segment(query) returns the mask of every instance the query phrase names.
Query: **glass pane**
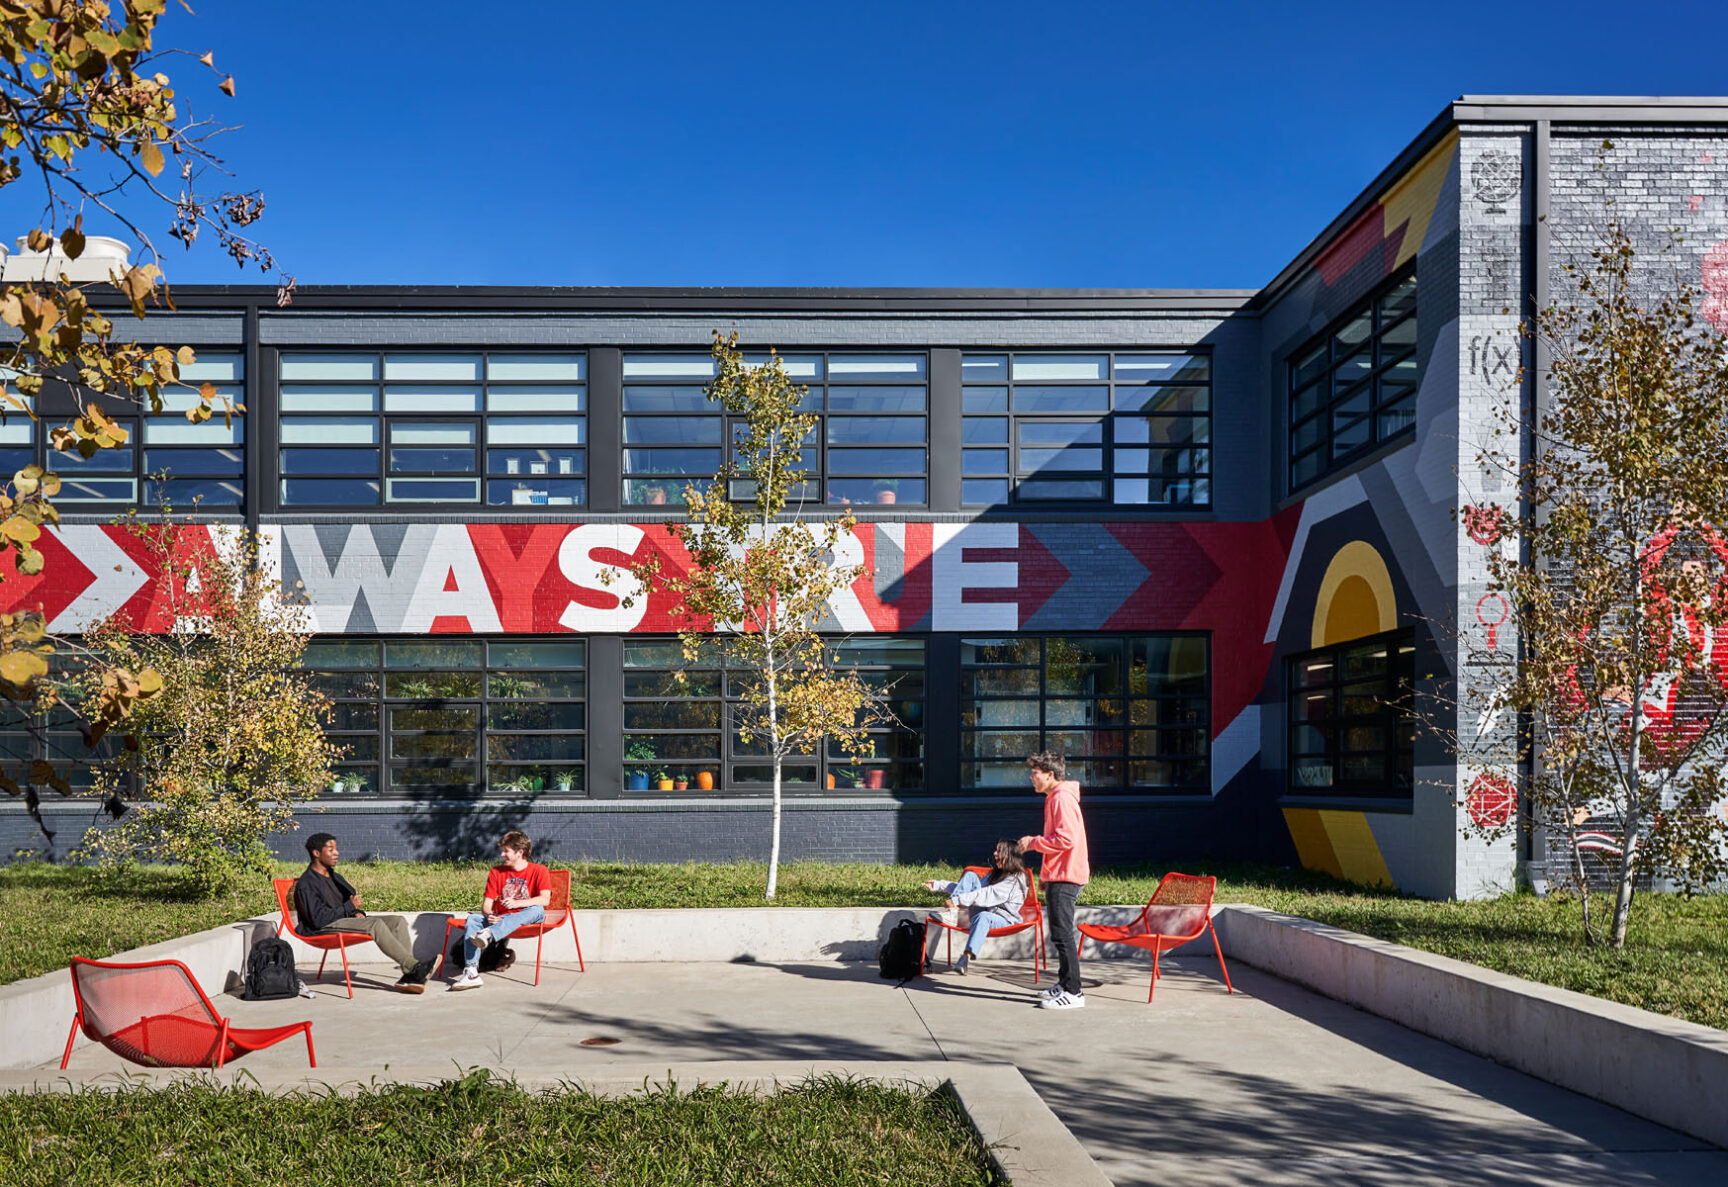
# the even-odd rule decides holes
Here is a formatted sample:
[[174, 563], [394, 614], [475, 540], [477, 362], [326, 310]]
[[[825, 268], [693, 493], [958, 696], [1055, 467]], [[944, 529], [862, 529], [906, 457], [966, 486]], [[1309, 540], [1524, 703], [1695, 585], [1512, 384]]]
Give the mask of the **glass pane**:
[[182, 380], [193, 383], [240, 383], [243, 378], [243, 356], [239, 353], [197, 351], [194, 363], [179, 367], [179, 375]]
[[479, 709], [473, 706], [436, 707], [414, 706], [393, 706], [388, 709], [391, 730], [408, 731], [453, 731], [477, 729], [479, 722]]
[[1372, 331], [1372, 318], [1370, 314], [1364, 313], [1354, 317], [1335, 334], [1333, 340], [1335, 357], [1342, 357], [1367, 341]]
[[319, 506], [340, 506], [373, 505], [379, 502], [380, 484], [379, 480], [315, 479], [283, 479], [281, 499], [285, 505]]
[[488, 419], [487, 430], [489, 443], [495, 445], [530, 445], [539, 444], [562, 445], [582, 445], [585, 441], [585, 421], [580, 418], [527, 417], [493, 418]]
[[718, 415], [721, 407], [708, 399], [703, 388], [691, 386], [626, 386], [623, 390], [623, 411], [639, 413], [706, 413]]
[[968, 387], [963, 390], [963, 411], [969, 413], [1005, 412], [1009, 409], [1008, 389], [1004, 387]]
[[62, 473], [62, 490], [58, 500], [65, 502], [135, 502], [137, 497], [137, 485], [134, 479], [115, 479], [70, 477]]
[[975, 700], [963, 702], [961, 713], [961, 725], [966, 728], [993, 727], [1037, 727], [1040, 723], [1040, 701], [1033, 700]]
[[407, 448], [391, 448], [389, 470], [396, 473], [455, 472], [472, 473], [476, 468], [476, 451], [471, 449]]
[[1109, 377], [1109, 357], [1102, 355], [1016, 355], [1013, 360], [1012, 369], [1014, 381], [1103, 380]]
[[969, 506], [986, 506], [1006, 503], [1008, 499], [1008, 481], [1004, 479], [964, 479], [962, 483], [962, 503]]
[[1388, 356], [1416, 346], [1418, 337], [1417, 331], [1418, 323], [1414, 318], [1401, 321], [1391, 326], [1382, 333], [1381, 342], [1383, 354]]
[[1103, 439], [1102, 425], [1097, 422], [1022, 422], [1018, 425], [1020, 445], [1024, 448], [1030, 446], [1059, 446], [1075, 444], [1100, 444]]
[[384, 664], [386, 668], [401, 669], [451, 668], [458, 667], [480, 667], [483, 661], [483, 645], [477, 641], [412, 641], [385, 643]]
[[478, 381], [481, 376], [481, 355], [449, 354], [386, 354], [384, 362], [384, 377], [388, 380], [425, 380]]
[[148, 483], [147, 501], [154, 503], [165, 502], [175, 509], [184, 509], [195, 505], [202, 508], [240, 506], [243, 500], [243, 486], [238, 480], [202, 479], [178, 479], [166, 482], [152, 481]]
[[631, 702], [624, 705], [624, 727], [629, 730], [704, 729], [719, 729], [721, 707], [718, 702], [690, 700], [672, 700], [664, 702]]
[[753, 369], [767, 365], [771, 358], [778, 358], [783, 372], [796, 383], [806, 383], [823, 378], [823, 361], [821, 355], [791, 355], [750, 352], [743, 356], [745, 365]]
[[962, 440], [964, 444], [1006, 444], [1008, 440], [1008, 420], [1004, 418], [988, 418], [968, 417], [963, 419], [963, 429]]
[[622, 465], [624, 474], [664, 474], [710, 476], [715, 474], [721, 462], [721, 452], [718, 448], [708, 449], [681, 449], [671, 448], [643, 449], [637, 448], [622, 450]]
[[488, 710], [489, 729], [561, 731], [580, 731], [584, 729], [585, 707], [581, 702], [560, 702], [538, 703], [529, 701], [524, 703], [494, 703]]
[[519, 643], [491, 643], [488, 652], [488, 661], [493, 668], [582, 668], [585, 664], [585, 643], [581, 641], [535, 641]]
[[989, 475], [1004, 474], [1008, 471], [1009, 455], [1007, 449], [965, 449], [963, 453], [963, 474], [984, 474]]
[[200, 425], [166, 419], [149, 419], [144, 424], [144, 442], [153, 445], [239, 445], [243, 439], [243, 419], [237, 415], [226, 425], [218, 416]]
[[719, 416], [685, 417], [649, 417], [637, 416], [623, 418], [623, 440], [626, 445], [719, 445], [722, 440], [722, 420]]
[[1107, 411], [1109, 407], [1109, 388], [1101, 386], [1016, 386], [1012, 394], [1015, 412], [1031, 414], [1052, 414]]
[[1103, 487], [1102, 480], [1056, 480], [1044, 478], [1030, 478], [1022, 480], [1018, 489], [1020, 497], [1024, 499], [1077, 500], [1101, 500]]
[[391, 478], [386, 480], [386, 499], [391, 502], [435, 502], [448, 501], [473, 502], [479, 499], [480, 483], [478, 479], [440, 478]]
[[1119, 383], [1162, 382], [1200, 382], [1209, 378], [1209, 357], [1205, 355], [1179, 354], [1118, 354], [1114, 360], [1114, 378]]
[[926, 389], [922, 387], [894, 386], [860, 387], [830, 386], [827, 395], [827, 408], [832, 412], [916, 413], [926, 411]]
[[1382, 299], [1380, 304], [1383, 322], [1399, 317], [1416, 309], [1417, 292], [1417, 279], [1413, 276], [1398, 285]]
[[1078, 471], [1097, 470], [1102, 468], [1102, 450], [1095, 448], [1028, 448], [1023, 445], [1018, 454], [1019, 468], [1022, 475], [1044, 471]]
[[1326, 343], [1321, 343], [1305, 354], [1298, 357], [1292, 367], [1292, 387], [1299, 387], [1309, 384], [1325, 372], [1329, 358], [1329, 353]]
[[[487, 738], [488, 758], [494, 761], [581, 761], [585, 755], [585, 739], [580, 735], [516, 735], [489, 733]], [[560, 706], [560, 708], [580, 709], [580, 706]]]
[[579, 448], [556, 449], [494, 449], [487, 452], [487, 464], [489, 473], [509, 475], [566, 475], [583, 474], [585, 467], [585, 451]]
[[716, 368], [712, 358], [705, 354], [684, 353], [680, 354], [626, 354], [623, 359], [623, 375], [625, 379], [657, 378], [708, 381], [716, 375]]
[[585, 409], [585, 391], [583, 387], [561, 386], [522, 386], [507, 388], [490, 388], [487, 394], [487, 410], [494, 412], [553, 412], [582, 413]]
[[966, 666], [1005, 665], [1037, 667], [1041, 662], [1041, 641], [1037, 638], [1012, 638], [970, 638], [962, 640], [961, 663]]
[[868, 379], [922, 381], [925, 377], [926, 361], [923, 355], [830, 355], [828, 362], [828, 376], [830, 380], [843, 382], [851, 380]]
[[894, 417], [886, 416], [864, 417], [831, 416], [827, 422], [828, 441], [832, 445], [884, 445], [923, 444], [926, 438], [925, 421], [923, 417]]
[[962, 355], [962, 382], [1004, 383], [1009, 378], [1008, 369], [1008, 359], [1006, 355], [969, 355]]
[[487, 376], [488, 380], [567, 382], [581, 382], [585, 380], [585, 356], [581, 354], [506, 354], [494, 353], [487, 358]]
[[474, 413], [481, 410], [481, 394], [479, 388], [456, 388], [405, 386], [398, 385], [384, 388], [384, 407], [387, 412], [460, 413]]
[[828, 453], [828, 468], [832, 474], [922, 474], [925, 468], [925, 451], [921, 449], [867, 449], [830, 449]]
[[376, 380], [378, 376], [378, 361], [375, 355], [288, 352], [280, 355], [280, 379], [285, 380]]
[[1210, 389], [1205, 387], [1175, 386], [1176, 387], [1118, 388], [1116, 392], [1116, 407], [1118, 411], [1136, 411], [1169, 414], [1187, 413], [1196, 414], [1208, 412], [1210, 404]]
[[284, 417], [281, 426], [282, 444], [339, 444], [374, 445], [380, 443], [379, 421], [370, 418], [304, 417]]
[[337, 412], [358, 413], [376, 413], [379, 409], [379, 390], [374, 387], [331, 388], [327, 387], [292, 387], [284, 386], [280, 392], [281, 409], [283, 413]]
[[390, 426], [390, 437], [393, 445], [439, 446], [444, 445], [471, 445], [477, 443], [478, 429], [473, 423], [455, 422], [417, 423], [392, 422]]
[[580, 505], [585, 502], [586, 483], [581, 480], [543, 478], [495, 480], [487, 483], [487, 505], [492, 506], [563, 506]]
[[392, 698], [411, 699], [464, 699], [477, 698], [480, 694], [481, 683], [478, 672], [435, 672], [413, 673], [387, 672], [385, 678], [385, 695]]
[[828, 501], [832, 503], [921, 504], [926, 501], [926, 485], [922, 478], [879, 479], [858, 478], [830, 480]]

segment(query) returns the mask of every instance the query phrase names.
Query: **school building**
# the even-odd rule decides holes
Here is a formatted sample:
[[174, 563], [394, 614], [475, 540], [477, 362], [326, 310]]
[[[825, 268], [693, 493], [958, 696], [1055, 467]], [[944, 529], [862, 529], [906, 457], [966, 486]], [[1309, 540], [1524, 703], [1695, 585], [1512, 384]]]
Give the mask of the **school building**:
[[[732, 430], [704, 396], [712, 331], [737, 332], [746, 350], [778, 349], [821, 421], [807, 456], [814, 513], [857, 515], [846, 556], [868, 571], [828, 608], [843, 654], [888, 685], [899, 724], [878, 731], [864, 760], [823, 752], [789, 767], [786, 856], [875, 861], [975, 857], [1040, 820], [1020, 759], [1035, 749], [1062, 751], [1083, 787], [1095, 862], [1171, 862], [1208, 855], [1300, 864], [1433, 896], [1477, 896], [1544, 868], [1540, 844], [1470, 840], [1461, 824], [1515, 809], [1427, 728], [1468, 673], [1459, 648], [1495, 652], [1505, 606], [1485, 591], [1479, 509], [1513, 497], [1476, 463], [1497, 402], [1521, 379], [1520, 319], [1564, 290], [1561, 269], [1614, 211], [1653, 252], [1682, 230], [1662, 263], [1706, 289], [1705, 315], [1728, 332], [1728, 99], [1463, 98], [1453, 103], [1259, 291], [301, 287], [285, 309], [261, 286], [176, 288], [177, 311], [148, 318], [149, 339], [198, 348], [196, 372], [246, 405], [231, 425], [146, 417], [127, 446], [83, 462], [50, 450], [42, 427], [13, 416], [0, 430], [0, 467], [42, 461], [66, 480], [43, 576], [0, 582], [0, 609], [43, 608], [54, 632], [73, 633], [110, 615], [164, 630], [158, 575], [112, 520], [165, 495], [209, 523], [243, 523], [262, 532], [286, 585], [303, 591], [316, 636], [306, 655], [349, 756], [305, 823], [338, 834], [347, 853], [429, 857], [485, 854], [504, 828], [523, 826], [559, 859], [685, 860], [767, 855], [767, 765], [728, 728], [736, 675], [720, 656], [684, 678], [665, 596], [625, 605], [603, 575], [670, 542], [683, 484], [714, 472]], [[13, 759], [46, 758], [86, 781], [81, 743], [51, 721], [45, 739], [13, 727], [0, 742]], [[46, 810], [68, 840], [93, 816], [90, 803], [48, 795]], [[40, 843], [27, 817], [0, 804], [4, 852]], [[43, 397], [43, 425], [70, 410]]]

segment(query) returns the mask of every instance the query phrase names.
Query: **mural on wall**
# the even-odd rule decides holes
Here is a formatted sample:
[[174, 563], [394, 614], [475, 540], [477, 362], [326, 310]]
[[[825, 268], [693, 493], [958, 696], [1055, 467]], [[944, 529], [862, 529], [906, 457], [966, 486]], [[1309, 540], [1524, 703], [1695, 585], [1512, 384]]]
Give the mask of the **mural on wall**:
[[[1214, 733], [1222, 732], [1256, 699], [1274, 650], [1262, 637], [1299, 514], [1295, 509], [1269, 521], [1245, 523], [866, 523], [857, 526], [836, 561], [863, 565], [866, 573], [830, 603], [828, 629], [846, 633], [954, 631], [1214, 631]], [[637, 588], [623, 565], [654, 550], [674, 569], [690, 560], [662, 523], [276, 525], [264, 528], [265, 547], [286, 589], [304, 595], [307, 628], [318, 634], [520, 634], [669, 632], [680, 628], [671, 597], [654, 591], [626, 607], [622, 600]], [[38, 544], [48, 563], [37, 577], [8, 572], [0, 587], [0, 611], [40, 610], [54, 633], [73, 634], [112, 616], [140, 630], [171, 631], [167, 582], [149, 547], [122, 526], [68, 525], [48, 530]], [[222, 545], [223, 529], [200, 525], [182, 528], [175, 549], [196, 579], [199, 557]]]

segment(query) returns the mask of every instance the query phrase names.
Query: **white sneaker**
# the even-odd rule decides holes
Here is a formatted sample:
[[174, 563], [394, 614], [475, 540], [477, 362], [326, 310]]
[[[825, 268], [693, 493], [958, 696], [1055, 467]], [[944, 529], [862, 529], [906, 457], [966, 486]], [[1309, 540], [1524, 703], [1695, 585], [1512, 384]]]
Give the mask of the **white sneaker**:
[[963, 952], [961, 956], [957, 961], [955, 965], [955, 972], [962, 976], [967, 975], [969, 965], [971, 958], [971, 954], [967, 952]]
[[483, 929], [473, 937], [472, 942], [476, 949], [486, 949], [493, 941], [494, 937], [489, 929]]
[[1052, 985], [1040, 990], [1038, 994], [1038, 998], [1040, 1003], [1055, 997], [1062, 993], [1060, 985]]
[[456, 991], [475, 989], [483, 986], [483, 981], [476, 969], [465, 967], [460, 977], [451, 984], [450, 989]]
[[1039, 1002], [1039, 1008], [1046, 1009], [1072, 1009], [1083, 1008], [1086, 1004], [1083, 994], [1069, 994], [1060, 990], [1056, 995]]

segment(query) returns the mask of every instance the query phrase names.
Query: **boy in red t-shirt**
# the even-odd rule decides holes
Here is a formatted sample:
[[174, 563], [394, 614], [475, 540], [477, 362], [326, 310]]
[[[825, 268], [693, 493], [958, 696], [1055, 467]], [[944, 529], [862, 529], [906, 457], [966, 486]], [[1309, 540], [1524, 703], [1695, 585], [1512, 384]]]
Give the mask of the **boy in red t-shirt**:
[[500, 839], [501, 861], [489, 871], [481, 912], [467, 914], [464, 945], [464, 969], [451, 986], [452, 991], [479, 988], [483, 983], [478, 972], [479, 951], [502, 939], [521, 926], [543, 922], [551, 896], [551, 881], [547, 867], [530, 861], [532, 841], [525, 833], [513, 829]]

